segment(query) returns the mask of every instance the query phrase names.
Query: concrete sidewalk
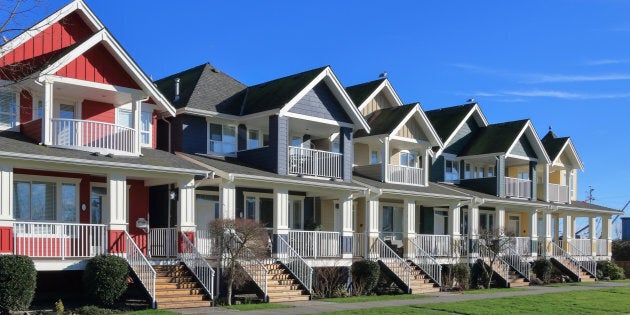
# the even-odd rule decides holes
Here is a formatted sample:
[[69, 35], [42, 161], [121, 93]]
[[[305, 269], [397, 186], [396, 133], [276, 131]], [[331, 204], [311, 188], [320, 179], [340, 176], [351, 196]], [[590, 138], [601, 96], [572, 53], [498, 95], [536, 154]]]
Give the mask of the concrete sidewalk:
[[249, 315], [272, 315], [295, 314], [310, 314], [348, 310], [367, 309], [382, 307], [412, 305], [431, 303], [450, 302], [454, 302], [505, 297], [531, 295], [560, 292], [591, 290], [605, 288], [630, 286], [630, 283], [600, 282], [594, 284], [581, 286], [548, 287], [542, 286], [531, 286], [519, 291], [506, 289], [505, 292], [496, 293], [467, 294], [444, 292], [428, 295], [428, 298], [400, 300], [394, 300], [356, 303], [340, 303], [316, 301], [310, 301], [286, 303], [281, 304], [293, 306], [292, 308], [244, 311], [231, 310], [220, 307], [197, 308], [173, 310], [185, 315], [216, 313], [233, 313], [237, 312]]

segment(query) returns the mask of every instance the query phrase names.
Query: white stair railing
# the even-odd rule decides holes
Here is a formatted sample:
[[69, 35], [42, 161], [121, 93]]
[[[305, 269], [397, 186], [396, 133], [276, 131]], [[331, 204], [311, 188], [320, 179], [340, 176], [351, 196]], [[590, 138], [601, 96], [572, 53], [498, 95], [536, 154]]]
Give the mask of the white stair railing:
[[550, 256], [558, 261], [573, 273], [579, 278], [580, 274], [580, 262], [555, 243], [550, 241], [549, 246], [551, 247]]
[[512, 244], [505, 249], [505, 254], [502, 258], [517, 272], [523, 276], [527, 281], [530, 281], [530, 276], [531, 269], [530, 265], [527, 260], [522, 257], [512, 246]]
[[506, 287], [509, 287], [509, 264], [501, 258], [498, 254], [494, 252], [481, 242], [478, 242], [479, 256], [485, 263], [489, 265], [493, 263], [492, 269], [494, 274], [495, 273], [505, 280]]
[[201, 255], [185, 233], [180, 231], [181, 239], [182, 237], [181, 252], [179, 256], [182, 261], [193, 274], [206, 291], [211, 297], [214, 297], [214, 282], [215, 272], [204, 257]]
[[156, 296], [155, 292], [156, 284], [156, 272], [155, 270], [126, 230], [125, 233], [125, 238], [126, 259], [141, 283], [150, 295], [152, 307], [156, 308]]
[[407, 288], [407, 293], [410, 293], [411, 288], [410, 286], [411, 268], [408, 263], [404, 260], [382, 240], [379, 237], [372, 245], [370, 250], [371, 254], [377, 254], [377, 257], [370, 257], [374, 260], [380, 260], [388, 268], [404, 283]]
[[313, 268], [309, 266], [306, 262], [289, 244], [284, 238], [278, 237], [277, 249], [279, 253], [277, 257], [282, 263], [296, 278], [305, 288], [310, 295], [312, 291], [312, 284]]
[[414, 253], [412, 260], [412, 262], [420, 268], [430, 278], [439, 286], [441, 286], [441, 281], [442, 267], [435, 258], [431, 256], [421, 248], [412, 240], [410, 238], [410, 242], [413, 247]]
[[590, 274], [595, 277], [597, 276], [597, 263], [592, 257], [590, 252], [588, 253], [583, 252], [581, 248], [574, 246], [574, 242], [568, 242], [571, 254], [584, 270]]

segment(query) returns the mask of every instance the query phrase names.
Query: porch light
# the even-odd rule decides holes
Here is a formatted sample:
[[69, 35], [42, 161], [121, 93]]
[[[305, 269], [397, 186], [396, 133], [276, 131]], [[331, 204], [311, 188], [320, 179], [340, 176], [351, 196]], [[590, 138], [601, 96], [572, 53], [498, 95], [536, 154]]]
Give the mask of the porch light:
[[171, 191], [170, 189], [169, 195], [169, 199], [172, 200], [177, 201], [178, 199], [178, 194], [177, 189], [172, 189]]

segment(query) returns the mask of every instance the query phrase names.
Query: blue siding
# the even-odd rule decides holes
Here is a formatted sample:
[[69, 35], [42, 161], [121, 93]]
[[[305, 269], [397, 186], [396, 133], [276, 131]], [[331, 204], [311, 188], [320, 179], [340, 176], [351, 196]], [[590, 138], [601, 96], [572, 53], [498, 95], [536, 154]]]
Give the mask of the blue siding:
[[320, 82], [291, 108], [290, 112], [325, 119], [350, 123], [351, 121], [344, 109], [324, 82]]
[[269, 117], [269, 147], [272, 148], [268, 158], [272, 159], [273, 169], [270, 170], [281, 175], [287, 175], [288, 173], [287, 167], [288, 149], [289, 140], [288, 139], [289, 130], [288, 125], [288, 119], [286, 116], [282, 117], [275, 115]]
[[178, 133], [174, 132], [174, 136], [179, 133], [177, 141], [172, 142], [179, 142], [178, 146], [182, 152], [189, 153], [207, 153], [207, 123], [205, 118], [203, 117], [187, 115], [182, 115], [178, 121], [178, 124], [174, 124], [173, 129], [178, 129]]
[[511, 154], [530, 157], [533, 158], [537, 158], [535, 152], [526, 136], [522, 135], [518, 142], [515, 145], [511, 152]]
[[343, 154], [342, 169], [342, 179], [347, 182], [352, 181], [352, 167], [354, 159], [353, 151], [352, 136], [352, 128], [342, 127], [340, 129], [340, 150]]
[[470, 117], [466, 122], [455, 135], [448, 146], [443, 151], [447, 153], [457, 154], [464, 148], [473, 137], [475, 133], [479, 128], [474, 118]]
[[432, 158], [432, 163], [430, 167], [429, 176], [430, 181], [437, 182], [443, 182], [445, 178], [445, 160], [443, 156], [439, 156], [436, 160]]
[[490, 177], [488, 178], [464, 179], [460, 180], [460, 184], [459, 185], [465, 188], [484, 193], [493, 195], [497, 195], [497, 177]]

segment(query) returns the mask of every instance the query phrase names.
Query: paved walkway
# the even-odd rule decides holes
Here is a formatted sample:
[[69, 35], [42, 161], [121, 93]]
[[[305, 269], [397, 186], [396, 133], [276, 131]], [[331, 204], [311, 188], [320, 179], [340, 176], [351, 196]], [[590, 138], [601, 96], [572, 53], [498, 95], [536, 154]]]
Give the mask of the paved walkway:
[[559, 292], [591, 290], [614, 287], [621, 287], [630, 286], [630, 283], [608, 282], [596, 282], [596, 284], [580, 286], [570, 286], [554, 287], [536, 286], [526, 287], [525, 290], [510, 290], [508, 289], [504, 292], [500, 292], [481, 294], [466, 294], [443, 292], [433, 294], [426, 298], [402, 300], [394, 300], [356, 303], [340, 303], [316, 301], [310, 301], [286, 303], [281, 303], [295, 307], [290, 308], [244, 311], [231, 310], [220, 307], [197, 308], [191, 309], [182, 309], [177, 311], [185, 315], [216, 313], [242, 313], [248, 315], [272, 315], [295, 314], [312, 314], [326, 312], [361, 309], [369, 309], [379, 307], [414, 305], [430, 303], [449, 302], [454, 302], [516, 296], [532, 295]]

